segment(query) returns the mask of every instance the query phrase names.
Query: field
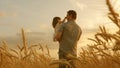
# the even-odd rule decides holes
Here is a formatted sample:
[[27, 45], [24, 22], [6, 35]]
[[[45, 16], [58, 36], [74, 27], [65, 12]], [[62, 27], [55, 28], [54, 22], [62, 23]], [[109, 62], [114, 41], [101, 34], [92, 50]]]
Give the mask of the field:
[[[67, 68], [68, 67], [73, 68], [70, 63], [71, 61], [75, 61], [76, 63], [77, 68], [120, 68], [120, 31], [115, 32], [117, 33], [112, 34], [108, 32], [104, 26], [100, 26], [100, 31], [97, 33], [95, 35], [93, 39], [89, 38], [87, 39], [90, 40], [91, 40], [92, 44], [88, 44], [86, 49], [82, 48], [81, 47], [81, 51], [79, 53], [78, 57], [75, 57], [69, 54], [67, 56], [68, 58], [72, 58], [72, 60], [68, 61], [67, 61], [63, 59], [59, 60], [53, 59], [50, 55], [49, 49], [46, 45], [44, 48], [42, 44], [32, 45], [28, 45], [26, 40], [25, 33], [23, 29], [21, 29], [23, 45], [17, 45], [17, 50], [7, 47], [9, 46], [5, 43], [7, 42], [2, 41], [2, 45], [0, 45], [0, 68], [58, 68], [58, 65], [61, 64], [65, 64]], [[109, 19], [120, 29], [120, 25], [119, 14], [116, 13], [109, 1], [110, 0], [106, 0], [106, 3], [110, 12], [108, 14]], [[47, 53], [43, 51], [46, 49], [47, 51]], [[112, 48], [108, 47], [111, 46], [112, 46]]]
[[[72, 68], [71, 64], [68, 62], [74, 61], [78, 62], [76, 64], [77, 68], [119, 68], [120, 66], [120, 57], [119, 57], [120, 55], [118, 46], [117, 48], [114, 47], [113, 49], [109, 49], [108, 47], [110, 42], [108, 42], [108, 41], [112, 41], [113, 40], [112, 37], [115, 37], [108, 34], [107, 33], [103, 36], [101, 36], [98, 38], [99, 35], [105, 34], [105, 30], [102, 29], [102, 27], [100, 27], [103, 32], [99, 33], [98, 32], [95, 36], [95, 39], [88, 39], [91, 40], [95, 43], [87, 46], [89, 47], [87, 49], [83, 49], [83, 47], [81, 52], [79, 52], [79, 57], [76, 57], [78, 58], [71, 56], [73, 55], [69, 55], [66, 57], [71, 58], [73, 59], [69, 61], [63, 60], [65, 59], [57, 60], [53, 59], [50, 55], [49, 53], [49, 49], [46, 47], [48, 46], [44, 47], [43, 48], [42, 44], [28, 46], [26, 42], [25, 35], [24, 36], [24, 31], [22, 28], [22, 35], [23, 45], [22, 46], [18, 45], [17, 44], [18, 50], [16, 50], [9, 48], [5, 42], [3, 40], [3, 43], [1, 47], [0, 48], [0, 68], [58, 68], [58, 65], [61, 63], [67, 65], [65, 66], [70, 66]], [[114, 41], [119, 42], [119, 41], [117, 38], [116, 40], [114, 39]], [[44, 52], [44, 49], [47, 49], [47, 53]], [[106, 37], [106, 39], [100, 39], [104, 37], [104, 36]], [[114, 44], [117, 46], [117, 44], [120, 44], [118, 43]], [[105, 35], [109, 35], [110, 36], [107, 36]], [[110, 37], [111, 37], [111, 39], [109, 38]], [[104, 40], [104, 41], [104, 42], [102, 41]], [[105, 40], [106, 40], [107, 40], [106, 42]]]

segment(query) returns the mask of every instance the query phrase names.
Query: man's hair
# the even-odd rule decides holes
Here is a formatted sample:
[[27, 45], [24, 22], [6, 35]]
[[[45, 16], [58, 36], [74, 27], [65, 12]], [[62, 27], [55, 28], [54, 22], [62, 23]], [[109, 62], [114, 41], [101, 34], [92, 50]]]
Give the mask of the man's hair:
[[62, 19], [59, 17], [54, 17], [52, 23], [53, 28], [55, 28], [55, 27], [58, 22], [58, 20]]
[[66, 13], [69, 15], [72, 15], [72, 18], [75, 19], [77, 18], [77, 14], [76, 11], [72, 10], [70, 10]]

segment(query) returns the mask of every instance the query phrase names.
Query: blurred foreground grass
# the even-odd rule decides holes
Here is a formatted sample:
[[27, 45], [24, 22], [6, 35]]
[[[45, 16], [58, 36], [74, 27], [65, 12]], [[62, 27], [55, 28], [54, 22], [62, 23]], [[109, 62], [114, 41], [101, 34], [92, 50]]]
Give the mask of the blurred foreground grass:
[[[50, 55], [49, 52], [50, 54], [48, 47], [46, 46], [45, 48], [41, 45], [43, 44], [31, 45], [31, 46], [27, 44], [25, 34], [23, 29], [21, 30], [22, 36], [23, 45], [17, 45], [18, 50], [13, 49], [9, 48], [6, 42], [2, 41], [2, 43], [4, 44], [0, 45], [0, 68], [58, 68], [58, 66], [60, 63], [64, 64], [68, 67], [72, 68], [72, 67], [69, 62], [74, 61], [78, 62], [76, 64], [77, 68], [120, 68], [120, 35], [120, 30], [114, 34], [109, 33], [104, 26], [102, 28], [100, 25], [100, 32], [96, 33], [94, 37], [96, 38], [92, 39], [90, 38], [88, 39], [93, 41], [93, 44], [88, 44], [88, 48], [87, 49], [81, 48], [83, 50], [79, 52], [79, 56], [77, 57], [75, 57], [69, 54], [67, 56], [68, 58], [72, 58], [73, 59], [69, 61], [63, 60], [65, 59], [57, 60], [53, 59]], [[119, 14], [117, 14], [110, 3], [110, 1], [108, 0], [106, 0], [106, 3], [110, 12], [109, 11], [108, 16], [116, 26], [117, 27], [120, 29], [120, 24]], [[45, 49], [47, 49], [47, 53], [44, 52], [44, 48]], [[111, 46], [114, 48], [109, 48], [109, 46]]]

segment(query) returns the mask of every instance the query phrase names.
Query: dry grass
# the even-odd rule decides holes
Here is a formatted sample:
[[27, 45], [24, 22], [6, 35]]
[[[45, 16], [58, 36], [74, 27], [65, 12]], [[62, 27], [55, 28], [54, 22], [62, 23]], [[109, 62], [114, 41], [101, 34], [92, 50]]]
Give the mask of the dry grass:
[[[73, 68], [71, 64], [70, 63], [71, 61], [75, 61], [76, 63], [77, 68], [120, 68], [120, 35], [120, 30], [114, 34], [109, 33], [104, 26], [102, 28], [101, 26], [99, 27], [101, 32], [95, 34], [95, 38], [93, 39], [90, 38], [88, 39], [94, 42], [93, 44], [88, 44], [88, 48], [86, 49], [82, 48], [82, 50], [79, 54], [79, 57], [75, 57], [70, 54], [67, 55], [68, 58], [72, 58], [72, 60], [67, 61], [64, 59], [59, 60], [55, 60], [51, 58], [49, 50], [47, 46], [45, 48], [40, 44], [28, 46], [26, 39], [24, 30], [22, 29], [21, 29], [23, 45], [17, 45], [18, 49], [19, 50], [12, 49], [7, 46], [9, 45], [5, 43], [7, 42], [2, 41], [3, 44], [0, 47], [0, 68], [58, 68], [58, 65], [61, 64], [65, 64], [67, 68], [68, 67]], [[106, 3], [110, 12], [109, 14], [108, 12], [108, 17], [112, 20], [114, 24], [116, 24], [119, 29], [120, 29], [119, 14], [116, 13], [113, 8], [109, 1], [110, 0], [106, 0]], [[112, 47], [114, 48], [109, 48], [110, 45], [114, 46]], [[47, 53], [45, 53], [44, 49], [48, 50], [47, 51]]]
[[[52, 58], [50, 58], [49, 54], [49, 50], [46, 56], [46, 53], [43, 52], [43, 49], [46, 49], [44, 48], [40, 44], [36, 45], [31, 45], [29, 48], [28, 45], [26, 43], [24, 30], [22, 28], [21, 32], [22, 30], [22, 34], [23, 46], [18, 45], [17, 48], [18, 46], [18, 50], [12, 49], [10, 49], [6, 43], [6, 42], [3, 41], [3, 44], [0, 48], [0, 68], [50, 68], [49, 64], [52, 60]], [[56, 66], [51, 66], [51, 68], [56, 68]], [[47, 46], [46, 47], [48, 50]]]

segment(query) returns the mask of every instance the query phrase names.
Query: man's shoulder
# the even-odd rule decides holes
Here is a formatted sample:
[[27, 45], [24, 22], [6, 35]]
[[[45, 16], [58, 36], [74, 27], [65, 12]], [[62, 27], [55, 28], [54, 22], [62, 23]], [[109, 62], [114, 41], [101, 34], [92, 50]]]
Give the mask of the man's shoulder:
[[82, 28], [76, 23], [75, 22], [76, 25], [75, 26], [79, 28]]
[[68, 24], [64, 23], [61, 23], [60, 27], [61, 26], [64, 27]]

